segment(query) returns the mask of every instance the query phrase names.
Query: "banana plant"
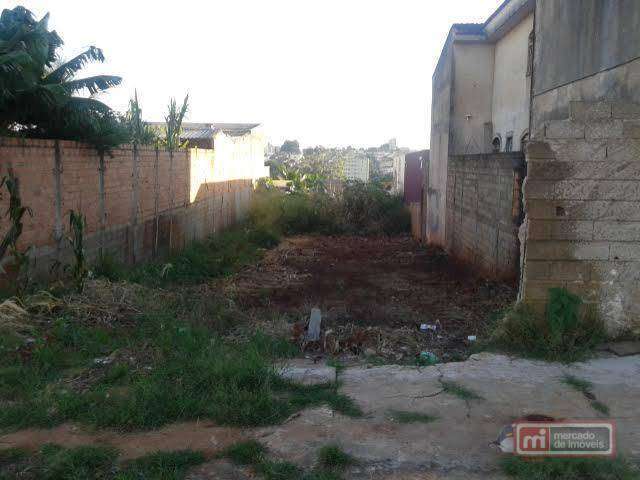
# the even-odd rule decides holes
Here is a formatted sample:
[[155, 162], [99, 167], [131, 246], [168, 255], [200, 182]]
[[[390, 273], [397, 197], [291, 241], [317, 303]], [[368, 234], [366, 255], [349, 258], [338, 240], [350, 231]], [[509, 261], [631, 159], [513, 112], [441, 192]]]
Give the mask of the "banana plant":
[[[17, 282], [17, 293], [20, 297], [28, 287], [29, 281], [29, 274], [28, 269], [30, 248], [23, 250], [18, 247], [18, 240], [22, 233], [23, 229], [23, 225], [22, 221], [25, 214], [33, 216], [31, 208], [22, 205], [22, 201], [19, 191], [19, 181], [10, 171], [8, 176], [4, 177], [0, 180], [0, 189], [5, 185], [9, 193], [9, 206], [7, 213], [10, 222], [10, 226], [0, 243], [0, 272], [5, 273], [4, 267], [11, 259], [17, 267], [18, 275]], [[4, 256], [9, 253], [9, 257]]]
[[84, 244], [84, 239], [86, 227], [86, 217], [80, 213], [70, 210], [70, 230], [71, 234], [68, 239], [73, 251], [75, 262], [71, 269], [71, 273], [75, 284], [76, 289], [80, 294], [84, 289], [85, 281], [89, 273], [86, 260]]

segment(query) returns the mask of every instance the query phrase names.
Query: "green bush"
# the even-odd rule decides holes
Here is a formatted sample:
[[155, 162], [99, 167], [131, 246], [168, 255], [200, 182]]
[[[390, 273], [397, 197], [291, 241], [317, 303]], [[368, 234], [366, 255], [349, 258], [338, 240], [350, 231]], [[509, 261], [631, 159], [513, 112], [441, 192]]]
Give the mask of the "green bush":
[[606, 339], [606, 333], [603, 324], [594, 312], [583, 307], [581, 299], [564, 289], [553, 288], [549, 292], [549, 298], [544, 316], [537, 314], [532, 308], [525, 304], [518, 305], [507, 313], [497, 322], [492, 335], [492, 341], [496, 346], [532, 357], [555, 361], [574, 361], [586, 358], [597, 345]]
[[326, 193], [306, 192], [285, 193], [270, 189], [259, 190], [254, 198], [250, 212], [250, 222], [257, 228], [286, 235], [302, 234], [396, 235], [410, 232], [410, 214], [404, 205], [401, 197], [391, 195], [376, 184], [366, 184], [359, 182], [350, 182], [345, 185], [341, 195], [335, 196]]

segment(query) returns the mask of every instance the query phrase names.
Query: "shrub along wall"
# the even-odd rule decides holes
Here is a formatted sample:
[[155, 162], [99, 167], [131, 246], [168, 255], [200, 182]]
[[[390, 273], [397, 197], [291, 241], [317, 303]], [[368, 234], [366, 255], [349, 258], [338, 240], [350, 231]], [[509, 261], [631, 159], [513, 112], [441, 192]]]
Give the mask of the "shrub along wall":
[[[18, 244], [23, 247], [34, 246], [31, 255], [36, 273], [46, 273], [57, 260], [62, 264], [71, 262], [67, 239], [70, 210], [81, 211], [87, 218], [86, 243], [87, 257], [94, 261], [102, 251], [128, 264], [143, 261], [183, 247], [187, 242], [204, 238], [228, 227], [243, 219], [247, 212], [253, 189], [251, 176], [229, 179], [219, 169], [214, 173], [215, 152], [208, 150], [181, 150], [170, 156], [167, 151], [146, 147], [123, 146], [104, 156], [88, 145], [69, 141], [0, 138], [0, 177], [12, 172], [18, 179], [23, 204], [33, 209], [33, 217], [25, 216], [23, 233]], [[9, 199], [4, 188], [0, 194], [0, 211], [6, 212]], [[10, 225], [4, 217], [0, 226], [0, 235], [4, 235]]]
[[449, 162], [447, 185], [447, 210], [446, 243], [448, 252], [455, 258], [474, 265], [488, 277], [514, 280], [518, 279], [519, 259], [518, 228], [521, 222], [521, 188], [524, 166], [524, 159], [521, 152], [451, 156]]

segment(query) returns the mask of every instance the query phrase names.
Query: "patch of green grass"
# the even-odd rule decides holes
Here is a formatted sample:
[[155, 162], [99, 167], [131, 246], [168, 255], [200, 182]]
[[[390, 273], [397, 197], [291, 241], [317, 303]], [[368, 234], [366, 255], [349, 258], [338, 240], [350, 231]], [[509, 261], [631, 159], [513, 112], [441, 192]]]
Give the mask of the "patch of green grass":
[[128, 462], [124, 467], [121, 472], [115, 475], [114, 480], [140, 480], [144, 479], [163, 480], [180, 480], [184, 478], [189, 468], [204, 462], [205, 458], [202, 453], [189, 450], [165, 452], [157, 452], [147, 456]]
[[200, 453], [192, 451], [157, 452], [119, 465], [117, 450], [110, 447], [98, 446], [86, 446], [67, 448], [51, 444], [42, 447], [40, 451], [34, 454], [18, 451], [5, 451], [0, 457], [0, 467], [12, 467], [4, 477], [0, 470], [0, 479], [20, 479], [24, 478], [44, 480], [182, 480], [190, 467], [203, 462], [205, 457]]
[[430, 423], [438, 419], [436, 416], [415, 412], [395, 410], [390, 410], [388, 414], [391, 420], [397, 423], [403, 424], [416, 423]]
[[608, 406], [604, 403], [600, 401], [596, 400], [595, 400], [591, 402], [591, 407], [598, 412], [604, 415], [605, 416], [609, 416], [610, 414], [610, 410]]
[[549, 458], [530, 461], [514, 456], [505, 456], [502, 460], [502, 469], [508, 475], [516, 479], [527, 480], [634, 480], [640, 479], [640, 472], [637, 467], [625, 460], [621, 459], [567, 459]]
[[588, 397], [592, 397], [593, 396], [592, 392], [593, 384], [587, 380], [571, 375], [567, 374], [562, 378], [562, 382]]
[[283, 380], [278, 383], [284, 390], [288, 390], [291, 394], [290, 401], [296, 410], [326, 404], [335, 411], [351, 417], [358, 418], [364, 416], [364, 412], [360, 408], [351, 398], [338, 392], [339, 383], [306, 386]]
[[440, 379], [440, 383], [443, 389], [443, 392], [457, 397], [461, 399], [466, 401], [473, 400], [481, 400], [484, 398], [472, 390], [457, 383], [452, 381], [444, 380]]
[[298, 357], [301, 353], [300, 348], [295, 344], [285, 338], [270, 336], [260, 332], [256, 332], [251, 339], [252, 344], [260, 354], [273, 358], [285, 359]]
[[0, 467], [18, 462], [28, 457], [30, 453], [26, 450], [21, 448], [14, 447], [0, 450]]
[[297, 480], [301, 478], [303, 474], [302, 470], [294, 464], [283, 461], [277, 461], [265, 460], [255, 466], [256, 471], [266, 480]]
[[252, 466], [265, 480], [296, 480], [302, 478], [302, 471], [296, 466], [288, 462], [280, 461], [274, 461], [267, 458], [267, 449], [260, 443], [254, 440], [239, 442], [228, 447], [219, 454], [220, 457], [229, 459], [236, 464], [246, 466]]
[[46, 445], [41, 449], [39, 463], [40, 478], [48, 480], [62, 480], [99, 479], [108, 478], [118, 454], [116, 450], [110, 447], [92, 446], [84, 446], [66, 449], [56, 445]]
[[263, 461], [266, 453], [266, 448], [260, 442], [253, 440], [248, 440], [250, 441], [239, 442], [229, 446], [218, 455], [223, 458], [228, 458], [235, 463], [239, 465], [254, 465]]
[[327, 470], [343, 471], [350, 466], [356, 463], [356, 460], [350, 455], [343, 451], [341, 447], [335, 444], [330, 444], [321, 448], [318, 454], [318, 462], [320, 467]]
[[105, 278], [111, 281], [118, 281], [126, 278], [127, 272], [127, 267], [110, 252], [105, 252], [98, 260], [92, 271], [95, 276]]
[[311, 472], [305, 472], [297, 466], [289, 462], [278, 460], [272, 460], [267, 457], [267, 450], [261, 443], [252, 440], [237, 443], [228, 447], [218, 455], [222, 458], [227, 458], [237, 465], [250, 466], [265, 480], [343, 480], [339, 473], [356, 463], [355, 459], [344, 452], [337, 445], [328, 445], [320, 449], [318, 457], [318, 468]]
[[593, 392], [593, 384], [587, 380], [572, 375], [566, 374], [562, 379], [563, 383], [569, 386], [575, 390], [583, 394], [590, 402], [591, 407], [598, 412], [606, 416], [608, 416], [610, 412], [609, 407], [602, 402], [597, 400], [595, 395]]
[[336, 374], [339, 375], [347, 368], [345, 364], [341, 361], [335, 357], [331, 357], [327, 362], [327, 366], [332, 367], [336, 369]]
[[607, 337], [603, 323], [594, 310], [583, 305], [581, 299], [564, 289], [549, 289], [549, 298], [544, 315], [540, 315], [530, 307], [524, 304], [520, 304], [508, 311], [495, 323], [488, 346], [529, 357], [551, 361], [572, 362], [585, 359], [591, 356], [596, 346], [604, 341]]
[[109, 255], [103, 256], [94, 268], [94, 273], [99, 276], [103, 276], [113, 281], [125, 280], [150, 286], [164, 286], [170, 284], [193, 284], [205, 281], [208, 279], [228, 275], [235, 272], [241, 267], [260, 258], [262, 250], [274, 247], [279, 241], [278, 236], [267, 230], [248, 225], [225, 231], [204, 241], [191, 243], [179, 253], [171, 255], [166, 261], [160, 262], [155, 261], [130, 267], [126, 267]]
[[[27, 365], [14, 358], [15, 364], [0, 370], [0, 395], [5, 398], [13, 397], [14, 401], [0, 411], [0, 427], [17, 428], [32, 426], [46, 427], [68, 421], [75, 421], [96, 426], [128, 430], [157, 428], [169, 422], [208, 418], [224, 425], [253, 426], [276, 424], [300, 409], [325, 404], [346, 415], [357, 416], [363, 414], [349, 398], [338, 393], [336, 385], [303, 386], [281, 379], [273, 366], [276, 357], [292, 353], [285, 344], [257, 334], [245, 344], [228, 344], [205, 327], [195, 326], [177, 320], [170, 311], [152, 313], [138, 321], [137, 328], [125, 337], [130, 349], [135, 349], [142, 345], [153, 351], [152, 362], [148, 369], [134, 374], [116, 365], [109, 368], [102, 379], [86, 391], [76, 393], [58, 382], [65, 368], [84, 364], [85, 368], [95, 368], [92, 355], [108, 353], [97, 347], [79, 345], [80, 340], [72, 336], [50, 340]], [[78, 349], [83, 351], [77, 362], [69, 360], [78, 354]], [[117, 342], [105, 339], [106, 345], [115, 346]]]

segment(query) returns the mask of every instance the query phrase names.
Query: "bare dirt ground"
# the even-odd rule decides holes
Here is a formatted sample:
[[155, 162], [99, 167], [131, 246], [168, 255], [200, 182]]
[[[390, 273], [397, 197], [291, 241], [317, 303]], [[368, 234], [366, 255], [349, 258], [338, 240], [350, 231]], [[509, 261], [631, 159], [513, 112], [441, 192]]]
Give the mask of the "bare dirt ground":
[[[330, 354], [375, 356], [387, 362], [412, 363], [421, 351], [433, 352], [442, 361], [458, 360], [466, 357], [473, 345], [467, 339], [471, 334], [481, 338], [485, 335], [489, 319], [515, 299], [515, 289], [509, 285], [485, 281], [471, 275], [468, 270], [451, 263], [443, 250], [419, 245], [409, 237], [382, 238], [302, 236], [285, 239], [279, 247], [268, 252], [261, 262], [248, 268], [226, 282], [225, 290], [235, 298], [239, 307], [253, 313], [252, 318], [273, 318], [275, 312], [295, 324], [289, 326], [294, 337], [299, 337], [312, 307], [317, 306], [322, 311], [326, 340], [318, 348]], [[421, 324], [434, 326], [426, 332], [420, 331]]]

